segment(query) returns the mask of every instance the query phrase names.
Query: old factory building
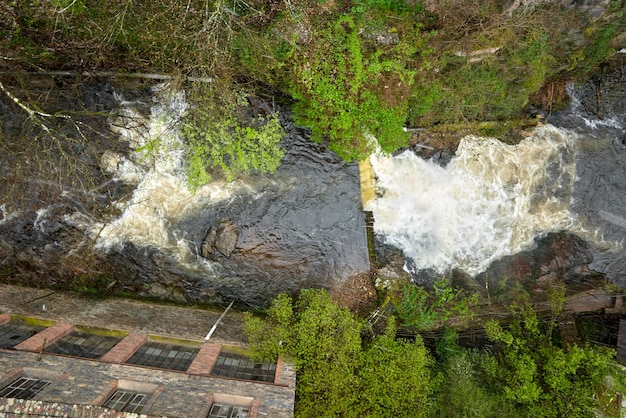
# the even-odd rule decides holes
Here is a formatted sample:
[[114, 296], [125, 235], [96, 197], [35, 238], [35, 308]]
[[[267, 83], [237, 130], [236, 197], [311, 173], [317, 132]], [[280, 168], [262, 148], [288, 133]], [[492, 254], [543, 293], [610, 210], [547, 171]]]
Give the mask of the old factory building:
[[[193, 418], [293, 417], [295, 374], [291, 365], [280, 360], [275, 363], [261, 363], [250, 360], [241, 339], [241, 325], [237, 318], [225, 318], [224, 332], [216, 332], [216, 338], [205, 342], [202, 334], [214, 324], [209, 322], [218, 316], [201, 310], [148, 304], [131, 301], [97, 301], [49, 292], [43, 297], [36, 291], [2, 286], [0, 303], [0, 417], [170, 417]], [[108, 322], [117, 327], [101, 327]]]

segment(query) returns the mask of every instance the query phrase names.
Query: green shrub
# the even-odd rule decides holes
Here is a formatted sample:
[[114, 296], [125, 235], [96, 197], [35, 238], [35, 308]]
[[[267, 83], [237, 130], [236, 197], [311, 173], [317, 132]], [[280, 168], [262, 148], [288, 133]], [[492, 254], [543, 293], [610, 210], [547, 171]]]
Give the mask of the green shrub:
[[285, 134], [276, 113], [244, 119], [244, 113], [249, 103], [243, 94], [236, 94], [232, 97], [220, 100], [205, 97], [190, 113], [182, 129], [187, 151], [188, 163], [188, 183], [191, 190], [195, 191], [197, 187], [211, 180], [210, 170], [219, 169], [228, 181], [232, 181], [238, 173], [249, 173], [255, 170], [264, 173], [275, 172], [285, 152], [280, 147], [280, 142]]
[[407, 45], [408, 40], [384, 47], [378, 47], [359, 35], [359, 28], [352, 16], [343, 15], [320, 32], [315, 46], [297, 52], [291, 91], [297, 101], [293, 108], [297, 123], [310, 127], [314, 138], [318, 140], [328, 139], [330, 148], [348, 161], [363, 159], [373, 151], [368, 134], [375, 135], [384, 151], [390, 152], [407, 143], [407, 135], [402, 129], [406, 121], [409, 88], [417, 72], [406, 67], [406, 60], [416, 52], [420, 44]]
[[393, 317], [389, 321], [386, 333], [364, 341], [360, 338], [365, 323], [346, 308], [336, 304], [326, 290], [307, 289], [301, 291], [299, 298], [295, 303], [289, 296], [282, 295], [274, 300], [264, 319], [246, 314], [244, 332], [251, 344], [251, 352], [255, 358], [274, 358], [281, 354], [293, 361], [297, 372], [295, 417], [390, 417], [399, 416], [428, 417], [432, 407], [431, 397], [438, 380], [430, 370], [433, 360], [420, 337], [413, 341], [397, 340]]
[[474, 317], [471, 307], [477, 304], [477, 295], [467, 295], [465, 291], [451, 287], [445, 279], [435, 283], [433, 291], [429, 292], [422, 287], [407, 283], [402, 290], [401, 300], [396, 306], [397, 314], [403, 325], [422, 331], [430, 330], [441, 327], [449, 320], [466, 321]]

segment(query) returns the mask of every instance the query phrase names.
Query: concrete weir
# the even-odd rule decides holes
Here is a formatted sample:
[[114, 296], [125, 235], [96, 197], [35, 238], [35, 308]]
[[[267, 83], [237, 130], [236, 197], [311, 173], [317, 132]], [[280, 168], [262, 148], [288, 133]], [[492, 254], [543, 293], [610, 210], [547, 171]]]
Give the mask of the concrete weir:
[[377, 257], [375, 247], [374, 224], [374, 217], [372, 212], [365, 210], [368, 203], [375, 198], [375, 175], [369, 157], [359, 163], [360, 188], [361, 194], [361, 201], [365, 216], [368, 253], [370, 265], [370, 271], [373, 275], [376, 272], [378, 265]]
[[369, 157], [359, 163], [360, 187], [361, 193], [362, 207], [365, 208], [370, 201], [374, 199], [375, 195], [375, 176]]

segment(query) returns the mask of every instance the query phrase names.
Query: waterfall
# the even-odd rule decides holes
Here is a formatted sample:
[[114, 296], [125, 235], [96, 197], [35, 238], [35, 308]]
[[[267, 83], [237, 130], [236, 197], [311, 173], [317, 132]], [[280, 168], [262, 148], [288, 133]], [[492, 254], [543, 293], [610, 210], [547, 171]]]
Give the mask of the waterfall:
[[116, 203], [122, 215], [108, 224], [99, 223], [91, 226], [91, 235], [96, 241], [95, 248], [104, 252], [114, 249], [120, 250], [125, 243], [133, 243], [139, 246], [151, 246], [166, 251], [183, 263], [196, 259], [188, 238], [183, 231], [178, 231], [172, 227], [192, 212], [208, 202], [217, 202], [230, 198], [232, 190], [238, 185], [212, 184], [201, 187], [193, 194], [187, 186], [184, 149], [178, 130], [180, 121], [188, 107], [184, 92], [171, 90], [167, 84], [160, 84], [153, 88], [153, 103], [150, 116], [144, 117], [135, 110], [134, 103], [126, 101], [120, 96], [120, 109], [116, 118], [111, 121], [111, 129], [119, 135], [119, 141], [127, 142], [133, 151], [129, 157], [106, 151], [102, 157], [102, 166], [117, 180], [136, 185], [132, 196], [129, 200]]
[[[324, 147], [309, 140], [283, 115], [283, 124], [288, 127], [288, 135], [281, 143], [285, 150], [285, 156], [274, 174], [251, 173], [239, 175], [234, 182], [212, 181], [191, 193], [187, 186], [184, 146], [178, 128], [188, 106], [183, 92], [173, 92], [162, 84], [153, 91], [149, 114], [139, 112], [146, 104], [127, 101], [119, 97], [119, 116], [111, 121], [111, 128], [134, 152], [123, 154], [108, 150], [101, 155], [101, 166], [114, 180], [132, 187], [132, 195], [115, 203], [120, 215], [108, 221], [89, 224], [80, 218], [68, 220], [87, 229], [98, 251], [120, 258], [129, 257], [147, 289], [154, 282], [170, 287], [183, 287], [193, 300], [213, 302], [215, 296], [259, 306], [264, 304], [280, 293], [293, 293], [303, 288], [317, 287], [334, 288], [354, 276], [369, 271], [365, 220], [360, 206], [358, 168], [353, 164], [348, 164]], [[226, 221], [237, 233], [235, 250], [227, 255], [213, 249], [203, 255], [200, 247], [204, 239]]]
[[602, 238], [595, 227], [589, 225], [570, 209], [577, 180], [578, 135], [572, 131], [546, 125], [535, 129], [532, 135], [516, 145], [508, 145], [496, 139], [467, 136], [460, 143], [456, 155], [446, 168], [442, 167], [431, 161], [425, 161], [409, 150], [395, 157], [376, 154], [370, 157], [377, 180], [378, 197], [369, 203], [367, 209], [373, 212], [375, 219], [375, 232], [384, 242], [402, 250], [416, 270], [429, 269], [442, 273], [454, 268], [459, 268], [472, 275], [482, 272], [496, 259], [533, 247], [535, 237], [554, 231], [570, 231], [596, 243], [602, 243]]

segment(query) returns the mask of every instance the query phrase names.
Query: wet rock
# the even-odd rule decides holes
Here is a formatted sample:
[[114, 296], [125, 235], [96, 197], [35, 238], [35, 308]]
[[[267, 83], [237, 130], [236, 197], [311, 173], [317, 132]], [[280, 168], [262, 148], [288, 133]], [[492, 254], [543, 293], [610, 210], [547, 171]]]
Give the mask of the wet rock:
[[405, 257], [401, 250], [394, 247], [383, 242], [381, 238], [377, 236], [375, 239], [375, 248], [377, 260], [379, 266], [378, 275], [381, 276], [393, 278], [400, 278], [409, 279], [407, 271], [404, 268], [405, 262]]
[[483, 297], [487, 297], [487, 290], [484, 285], [484, 283], [479, 283], [471, 276], [462, 270], [458, 269], [453, 269], [449, 277], [450, 283], [453, 287], [464, 289]]
[[390, 32], [381, 28], [373, 28], [364, 31], [360, 34], [365, 38], [373, 41], [380, 45], [388, 45], [397, 44], [400, 40], [398, 33], [394, 32]]
[[454, 155], [446, 152], [442, 150], [439, 150], [431, 157], [432, 161], [439, 165], [443, 167], [446, 167], [450, 162], [453, 159]]
[[239, 228], [230, 219], [223, 219], [217, 228], [211, 227], [203, 239], [201, 246], [201, 255], [206, 258], [215, 258], [215, 251], [229, 258], [236, 249], [239, 236]]
[[570, 282], [583, 280], [587, 277], [595, 276], [596, 272], [591, 272], [588, 266], [593, 260], [591, 248], [587, 242], [574, 235], [566, 233], [552, 233], [541, 239], [536, 240], [537, 244], [536, 248], [503, 258], [491, 264], [487, 270], [476, 277], [476, 281], [488, 287], [491, 294], [501, 294], [517, 286], [531, 288], [535, 291], [540, 291], [546, 286], [556, 281]]
[[215, 246], [216, 250], [225, 256], [229, 258], [236, 248], [239, 236], [239, 232], [238, 227], [231, 221], [225, 218], [220, 224], [217, 229], [216, 234]]
[[609, 8], [610, 0], [561, 0], [561, 6], [566, 9], [575, 8], [580, 14], [584, 13], [588, 15], [592, 20], [597, 20], [605, 16], [606, 13]]
[[3, 260], [13, 256], [14, 254], [14, 249], [12, 244], [1, 238], [0, 239], [0, 260]]
[[162, 284], [158, 283], [153, 283], [146, 286], [145, 292], [142, 292], [142, 296], [163, 300], [172, 301], [180, 303], [186, 303], [187, 301], [182, 291], [175, 287], [166, 286]]
[[201, 244], [201, 253], [202, 257], [207, 258], [211, 258], [214, 250], [214, 246], [216, 239], [216, 232], [215, 228], [211, 227], [207, 232]]

